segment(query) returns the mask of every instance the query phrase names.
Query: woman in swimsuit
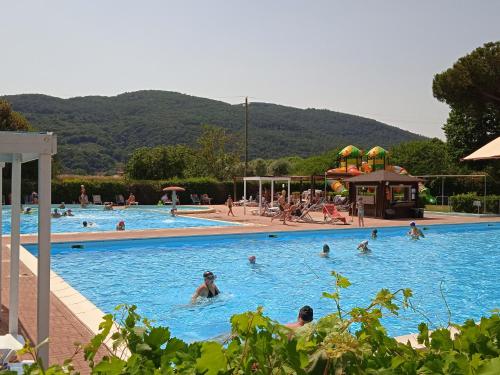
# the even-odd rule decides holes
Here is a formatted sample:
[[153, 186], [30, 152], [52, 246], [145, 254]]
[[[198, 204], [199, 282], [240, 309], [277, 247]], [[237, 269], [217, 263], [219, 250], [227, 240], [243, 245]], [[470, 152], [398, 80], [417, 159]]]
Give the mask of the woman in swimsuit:
[[220, 292], [218, 288], [215, 283], [216, 276], [210, 271], [206, 271], [203, 275], [204, 279], [204, 283], [199, 286], [196, 290], [192, 297], [191, 302], [195, 303], [198, 297], [211, 298], [217, 296]]

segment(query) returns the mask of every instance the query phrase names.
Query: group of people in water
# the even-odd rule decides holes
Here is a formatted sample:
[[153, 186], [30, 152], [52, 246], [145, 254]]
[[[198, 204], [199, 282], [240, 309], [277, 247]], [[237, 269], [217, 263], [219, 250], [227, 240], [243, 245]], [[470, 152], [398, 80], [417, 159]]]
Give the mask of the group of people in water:
[[[204, 283], [200, 284], [191, 298], [191, 303], [196, 303], [199, 297], [210, 298], [216, 297], [221, 293], [215, 282], [217, 278], [215, 274], [211, 271], [207, 271], [203, 273]], [[299, 328], [313, 321], [314, 317], [313, 308], [307, 305], [305, 305], [299, 310], [296, 322], [287, 323], [285, 326], [294, 330]], [[425, 237], [422, 231], [417, 227], [416, 223], [412, 221], [409, 226], [410, 228], [407, 234], [410, 238], [414, 240]], [[368, 246], [369, 241], [364, 239], [356, 248], [362, 253], [367, 253], [371, 251]], [[324, 244], [319, 256], [326, 258], [328, 258], [330, 254], [330, 247], [328, 244]], [[252, 265], [256, 264], [256, 256], [251, 254], [248, 258], [248, 263]], [[376, 240], [378, 237], [378, 229], [373, 229], [371, 233], [371, 239]]]

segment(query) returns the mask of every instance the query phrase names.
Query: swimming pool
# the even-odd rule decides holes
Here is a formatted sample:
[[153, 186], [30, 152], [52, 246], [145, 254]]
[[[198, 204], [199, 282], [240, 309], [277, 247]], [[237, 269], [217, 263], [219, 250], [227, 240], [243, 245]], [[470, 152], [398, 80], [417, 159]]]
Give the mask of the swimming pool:
[[[282, 323], [295, 320], [298, 309], [305, 304], [312, 305], [316, 318], [334, 311], [333, 302], [320, 297], [322, 292], [332, 290], [331, 270], [336, 270], [349, 278], [352, 283], [350, 288], [342, 292], [344, 307], [365, 306], [380, 288], [396, 289], [409, 286], [414, 292], [413, 303], [436, 324], [446, 324], [447, 311], [440, 292], [441, 283], [455, 322], [461, 322], [467, 318], [477, 318], [500, 306], [500, 289], [497, 284], [500, 271], [500, 223], [473, 225], [442, 225], [430, 226], [424, 231], [426, 238], [417, 241], [409, 240], [405, 235], [407, 228], [381, 228], [377, 240], [370, 240], [371, 254], [361, 255], [355, 250], [358, 243], [369, 236], [370, 230], [339, 230], [290, 233], [279, 233], [276, 238], [265, 234], [228, 235], [144, 240], [86, 242], [83, 249], [73, 248], [70, 243], [53, 244], [52, 268], [61, 276], [105, 312], [111, 312], [118, 303], [137, 304], [141, 313], [161, 324], [168, 325], [176, 336], [189, 340], [208, 339], [229, 330], [230, 315], [264, 306], [266, 314]], [[191, 295], [202, 280], [202, 273], [209, 269], [218, 276], [217, 283], [222, 293], [219, 297], [192, 306], [188, 304]], [[417, 324], [424, 320], [420, 314], [406, 311], [398, 318], [385, 318], [389, 334], [400, 335], [417, 331]], [[332, 257], [325, 259], [318, 256], [324, 243], [329, 243]], [[257, 256], [257, 264], [251, 267], [246, 258], [252, 254]], [[31, 252], [36, 253], [36, 247], [26, 246]]]
[[[97, 205], [92, 205], [87, 208], [82, 208], [78, 205], [66, 205], [66, 209], [70, 208], [73, 212], [74, 216], [68, 217], [52, 218], [51, 223], [51, 229], [53, 233], [83, 232], [108, 231], [114, 231], [117, 223], [121, 220], [125, 221], [127, 231], [129, 230], [176, 228], [203, 227], [212, 226], [224, 226], [239, 225], [234, 223], [184, 216], [171, 217], [170, 212], [171, 206], [135, 206], [125, 209], [119, 207], [111, 211], [105, 211], [103, 206]], [[31, 206], [33, 213], [21, 215], [21, 233], [24, 234], [36, 233], [38, 229], [38, 215], [36, 206]], [[9, 206], [2, 209], [3, 217], [3, 233], [6, 234], [10, 233], [10, 223], [11, 211]], [[199, 206], [178, 206], [180, 216], [183, 210], [189, 211], [205, 209], [207, 207]], [[92, 223], [90, 227], [84, 228], [82, 224], [83, 220]], [[57, 209], [57, 204], [52, 207]]]

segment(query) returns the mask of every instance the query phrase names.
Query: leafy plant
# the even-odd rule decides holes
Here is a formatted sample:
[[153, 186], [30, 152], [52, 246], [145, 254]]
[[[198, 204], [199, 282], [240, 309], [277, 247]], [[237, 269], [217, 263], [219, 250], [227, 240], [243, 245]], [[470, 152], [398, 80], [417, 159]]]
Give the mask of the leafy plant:
[[[453, 337], [447, 328], [441, 328], [431, 332], [425, 322], [419, 325], [418, 343], [422, 344], [422, 349], [415, 349], [408, 343], [400, 343], [388, 335], [380, 320], [384, 314], [397, 315], [400, 309], [411, 308], [411, 290], [403, 289], [393, 292], [383, 288], [367, 306], [344, 311], [341, 304], [341, 291], [349, 287], [350, 283], [346, 277], [334, 271], [334, 290], [322, 295], [335, 303], [335, 312], [294, 331], [265, 316], [263, 308], [259, 307], [256, 311], [233, 315], [231, 319], [232, 333], [223, 343], [212, 341], [188, 343], [171, 336], [168, 328], [153, 325], [150, 321], [138, 315], [135, 306], [119, 305], [113, 315], [106, 315], [100, 326], [100, 331], [84, 349], [85, 357], [93, 374], [273, 374], [494, 374], [500, 373], [500, 317], [496, 310], [490, 318], [482, 318], [478, 324], [470, 320], [461, 325], [451, 325], [456, 332]], [[52, 366], [45, 373], [37, 362], [26, 370], [26, 374], [76, 374], [69, 361], [63, 366]], [[98, 351], [105, 343], [110, 335], [112, 354], [95, 363], [95, 358]]]

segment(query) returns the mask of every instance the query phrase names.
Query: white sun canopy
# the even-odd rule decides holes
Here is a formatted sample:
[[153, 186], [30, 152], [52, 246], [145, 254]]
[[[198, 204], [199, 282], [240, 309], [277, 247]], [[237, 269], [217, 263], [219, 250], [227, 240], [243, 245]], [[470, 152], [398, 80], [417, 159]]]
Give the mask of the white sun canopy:
[[464, 160], [483, 160], [496, 159], [500, 159], [500, 136], [495, 139], [477, 150], [463, 159]]
[[290, 203], [290, 187], [291, 177], [274, 177], [258, 176], [253, 177], [243, 177], [244, 183], [244, 191], [243, 200], [244, 210], [244, 214], [246, 214], [247, 192], [247, 181], [259, 181], [259, 197], [258, 195], [259, 213], [262, 209], [262, 182], [271, 182], [271, 207], [273, 206], [274, 200], [274, 182], [286, 182], [288, 186], [287, 193], [288, 199], [288, 203]]
[[[19, 297], [19, 269], [20, 235], [21, 194], [21, 168], [23, 163], [38, 159], [38, 248], [37, 303], [37, 342], [40, 343], [49, 337], [50, 297], [50, 231], [51, 209], [51, 163], [52, 157], [57, 151], [57, 137], [51, 133], [32, 133], [0, 131], [0, 250], [3, 245], [2, 218], [2, 171], [6, 163], [10, 163], [12, 167], [11, 188], [11, 223], [10, 246], [10, 274], [9, 297], [9, 333], [14, 336], [18, 335]], [[48, 356], [49, 350], [48, 343], [39, 348], [39, 354], [44, 366], [48, 366]], [[0, 291], [2, 279], [0, 266]], [[0, 265], [2, 255], [0, 251]]]

